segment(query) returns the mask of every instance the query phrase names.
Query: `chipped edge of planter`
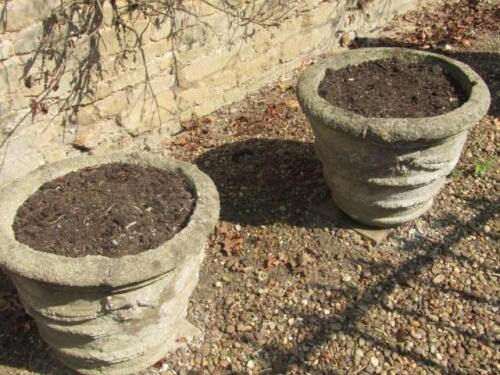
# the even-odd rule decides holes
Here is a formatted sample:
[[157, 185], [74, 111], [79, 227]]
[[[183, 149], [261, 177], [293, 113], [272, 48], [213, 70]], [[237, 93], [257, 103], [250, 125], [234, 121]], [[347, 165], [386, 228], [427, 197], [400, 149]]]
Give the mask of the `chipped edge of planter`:
[[[52, 284], [80, 287], [107, 286], [114, 288], [140, 283], [155, 278], [172, 270], [193, 252], [202, 247], [217, 222], [220, 208], [217, 190], [212, 180], [194, 165], [173, 159], [144, 153], [119, 152], [103, 156], [90, 156], [67, 159], [40, 167], [23, 177], [17, 179], [0, 188], [0, 205], [2, 209], [0, 216], [0, 266], [4, 267], [7, 271], [26, 278]], [[12, 226], [19, 207], [44, 183], [71, 172], [87, 167], [96, 166], [113, 162], [120, 162], [151, 166], [180, 172], [188, 179], [196, 194], [196, 205], [187, 225], [171, 239], [156, 248], [133, 255], [127, 255], [117, 258], [112, 258], [96, 255], [74, 258], [35, 250], [17, 241]]]
[[[338, 53], [308, 68], [299, 79], [297, 87], [298, 98], [304, 112], [314, 121], [355, 137], [368, 138], [389, 143], [400, 142], [425, 141], [435, 141], [451, 137], [471, 128], [487, 113], [491, 100], [490, 93], [486, 84], [480, 76], [466, 64], [445, 56], [429, 52], [402, 48], [386, 47], [365, 48]], [[327, 68], [337, 70], [351, 65], [355, 65], [368, 61], [390, 58], [396, 56], [410, 61], [431, 62], [438, 63], [446, 67], [468, 95], [467, 101], [454, 110], [437, 116], [414, 118], [388, 118], [366, 117], [333, 105], [319, 95], [318, 88]]]

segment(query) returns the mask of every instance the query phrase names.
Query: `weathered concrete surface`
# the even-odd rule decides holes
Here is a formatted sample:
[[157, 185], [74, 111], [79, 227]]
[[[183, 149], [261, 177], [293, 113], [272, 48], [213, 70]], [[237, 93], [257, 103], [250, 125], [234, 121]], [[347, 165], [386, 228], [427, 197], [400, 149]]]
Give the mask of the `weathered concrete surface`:
[[[65, 160], [39, 168], [24, 178], [18, 179], [7, 185], [0, 192], [0, 204], [3, 209], [0, 218], [0, 265], [11, 276], [26, 310], [36, 321], [40, 334], [64, 364], [82, 373], [91, 374], [125, 374], [134, 373], [155, 363], [171, 350], [196, 334], [197, 330], [185, 320], [189, 297], [196, 285], [208, 235], [213, 229], [218, 218], [219, 208], [218, 194], [212, 180], [192, 165], [169, 159], [143, 154], [128, 154], [120, 153], [102, 157], [84, 157]], [[157, 248], [135, 255], [113, 258], [98, 256], [72, 258], [36, 251], [15, 240], [12, 225], [18, 206], [45, 182], [83, 167], [118, 161], [148, 165], [177, 170], [185, 175], [195, 188], [197, 199], [196, 206], [187, 226], [172, 239]]]
[[[433, 198], [440, 190], [458, 160], [469, 129], [473, 126], [486, 114], [490, 104], [490, 95], [487, 87], [479, 75], [466, 65], [450, 58], [430, 53], [412, 50], [388, 48], [368, 48], [336, 54], [324, 61], [309, 68], [298, 81], [298, 95], [300, 103], [314, 130], [316, 151], [322, 162], [324, 175], [336, 204], [351, 217], [365, 224], [383, 227], [390, 227], [416, 218], [431, 207]], [[318, 88], [327, 68], [338, 69], [365, 61], [392, 57], [394, 54], [413, 61], [432, 61], [440, 64], [457, 79], [469, 96], [467, 102], [455, 110], [435, 117], [413, 118], [367, 118], [331, 105], [318, 95]]]
[[351, 219], [342, 211], [338, 207], [331, 198], [322, 202], [317, 206], [312, 208], [325, 218], [334, 222], [342, 222], [342, 225], [357, 232], [362, 236], [372, 241], [377, 244], [386, 239], [391, 233], [393, 229], [387, 228], [380, 228], [368, 227], [357, 221]]
[[[128, 52], [125, 60], [112, 23], [111, 2], [104, 1], [104, 24], [99, 29], [99, 46], [101, 73], [91, 75], [92, 87], [76, 89], [74, 83], [82, 79], [84, 74], [74, 63], [68, 65], [55, 93], [49, 95], [60, 99], [61, 105], [51, 104], [46, 115], [39, 112], [33, 118], [30, 113], [31, 101], [43, 91], [43, 80], [37, 80], [42, 55], [35, 52], [43, 39], [43, 23], [55, 7], [71, 0], [17, 0], [5, 2], [0, 30], [0, 143], [7, 140], [0, 148], [2, 163], [0, 170], [0, 185], [41, 165], [80, 154], [72, 145], [100, 154], [132, 148], [138, 137], [154, 134], [158, 137], [167, 137], [181, 129], [180, 123], [195, 116], [201, 116], [239, 100], [263, 86], [278, 79], [315, 56], [338, 49], [345, 41], [384, 25], [395, 15], [417, 7], [422, 3], [416, 0], [375, 0], [360, 2], [353, 0], [324, 1], [320, 0], [274, 0], [230, 1], [237, 13], [228, 8], [225, 0], [206, 1], [183, 1], [176, 8], [173, 21], [164, 16], [159, 24], [139, 17], [131, 25], [142, 35], [139, 45]], [[77, 62], [82, 63], [89, 51], [88, 38], [79, 38], [74, 49], [68, 51]], [[71, 98], [85, 96], [76, 114], [64, 109], [65, 98]], [[45, 58], [45, 66], [52, 71], [54, 61]], [[35, 55], [38, 59], [31, 69], [27, 69]], [[118, 7], [127, 3], [123, 0], [117, 0]], [[32, 82], [26, 86], [26, 78], [33, 77]], [[243, 21], [236, 13], [249, 18]]]

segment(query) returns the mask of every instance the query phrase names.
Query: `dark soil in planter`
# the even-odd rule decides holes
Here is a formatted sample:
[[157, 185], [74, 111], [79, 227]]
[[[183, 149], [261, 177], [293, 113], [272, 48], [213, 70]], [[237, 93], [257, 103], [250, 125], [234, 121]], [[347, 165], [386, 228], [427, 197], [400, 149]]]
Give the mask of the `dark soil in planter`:
[[43, 185], [19, 208], [13, 227], [17, 240], [37, 250], [73, 257], [79, 257], [87, 255], [99, 255], [114, 257], [138, 253], [156, 247], [170, 239], [186, 225], [195, 205], [195, 196], [185, 177], [177, 173], [156, 168], [120, 163], [113, 163], [97, 167], [91, 167], [67, 174]]
[[395, 58], [391, 59], [371, 61], [337, 70], [327, 69], [324, 78], [319, 86], [319, 95], [334, 105], [367, 117], [390, 118], [410, 118], [436, 116], [456, 109], [466, 101], [467, 95], [456, 80], [443, 69], [440, 65], [427, 63], [410, 63]]

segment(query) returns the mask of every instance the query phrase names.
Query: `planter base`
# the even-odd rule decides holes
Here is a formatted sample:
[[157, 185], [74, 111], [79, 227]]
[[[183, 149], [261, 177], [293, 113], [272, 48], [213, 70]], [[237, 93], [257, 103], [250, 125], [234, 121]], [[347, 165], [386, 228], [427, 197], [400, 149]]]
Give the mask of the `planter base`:
[[385, 228], [375, 228], [372, 226], [366, 226], [357, 220], [354, 221], [349, 218], [347, 214], [343, 212], [333, 200], [330, 198], [321, 203], [320, 205], [312, 208], [312, 209], [324, 218], [333, 222], [342, 222], [343, 226], [347, 223], [347, 228], [351, 229], [357, 232], [362, 236], [372, 241], [377, 244], [386, 239], [391, 233], [391, 229]]
[[67, 366], [80, 373], [89, 374], [133, 374], [157, 362], [170, 351], [197, 336], [199, 331], [185, 320], [189, 297], [194, 289], [198, 279], [198, 271], [204, 256], [204, 250], [199, 250], [198, 256], [188, 259], [175, 270], [161, 277], [131, 286], [108, 290], [101, 290], [97, 288], [64, 288], [11, 275], [21, 300], [27, 313], [34, 318], [41, 336], [54, 352], [54, 356]]
[[135, 374], [148, 367], [152, 366], [163, 358], [169, 353], [189, 343], [194, 341], [201, 336], [201, 331], [186, 320], [184, 319], [177, 323], [175, 329], [171, 331], [160, 346], [145, 353], [131, 360], [101, 367], [89, 366], [84, 361], [68, 357], [57, 352], [53, 352], [53, 356], [67, 367], [77, 370], [79, 373], [87, 375], [95, 375], [99, 374], [114, 375]]
[[332, 197], [333, 200], [340, 209], [353, 219], [363, 224], [374, 227], [385, 228], [391, 228], [399, 224], [407, 222], [416, 219], [426, 212], [432, 207], [433, 201], [432, 199], [421, 204], [405, 210], [399, 209], [393, 210], [375, 209], [371, 208], [367, 211], [360, 205], [352, 202], [348, 202]]
[[392, 227], [412, 220], [420, 216], [430, 208], [434, 197], [441, 189], [446, 181], [446, 177], [456, 165], [467, 134], [461, 134], [439, 143], [425, 145], [416, 150], [414, 144], [406, 145], [391, 145], [374, 142], [369, 142], [318, 126], [315, 130], [316, 137], [315, 150], [323, 165], [323, 174], [331, 192], [331, 196], [336, 205], [350, 217], [364, 224], [383, 228]]

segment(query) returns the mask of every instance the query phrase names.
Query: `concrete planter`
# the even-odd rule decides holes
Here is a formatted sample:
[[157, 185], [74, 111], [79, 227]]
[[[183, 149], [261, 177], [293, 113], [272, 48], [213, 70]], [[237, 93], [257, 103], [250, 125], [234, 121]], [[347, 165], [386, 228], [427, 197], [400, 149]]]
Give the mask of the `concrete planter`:
[[[188, 300], [196, 284], [208, 236], [215, 226], [219, 212], [218, 194], [212, 180], [192, 165], [174, 160], [142, 154], [120, 154], [106, 156], [69, 159], [42, 167], [2, 188], [0, 192], [0, 205], [2, 209], [0, 220], [0, 264], [13, 280], [26, 311], [35, 319], [41, 336], [54, 351], [57, 358], [70, 368], [85, 374], [124, 374], [135, 373], [157, 362], [169, 351], [197, 334], [197, 329], [185, 320]], [[18, 207], [44, 183], [67, 173], [89, 166], [94, 166], [111, 162], [126, 162], [176, 170], [185, 175], [192, 184], [197, 196], [196, 206], [187, 226], [173, 238], [157, 248], [134, 255], [112, 258], [97, 256], [74, 258], [36, 251], [15, 240], [12, 226]]]
[[[441, 55], [413, 50], [394, 48], [366, 48], [337, 54], [307, 69], [299, 79], [298, 90], [299, 101], [313, 128], [315, 135], [315, 148], [323, 166], [324, 175], [336, 204], [351, 217], [366, 224], [382, 227], [390, 227], [416, 218], [431, 207], [433, 198], [444, 185], [446, 177], [456, 165], [469, 130], [486, 114], [490, 104], [490, 95], [486, 84], [469, 66]], [[332, 105], [318, 95], [318, 88], [327, 68], [337, 69], [371, 60], [390, 58], [396, 55], [401, 58], [417, 62], [431, 62], [440, 64], [456, 78], [470, 98], [457, 109], [439, 116], [419, 118], [368, 118]]]

